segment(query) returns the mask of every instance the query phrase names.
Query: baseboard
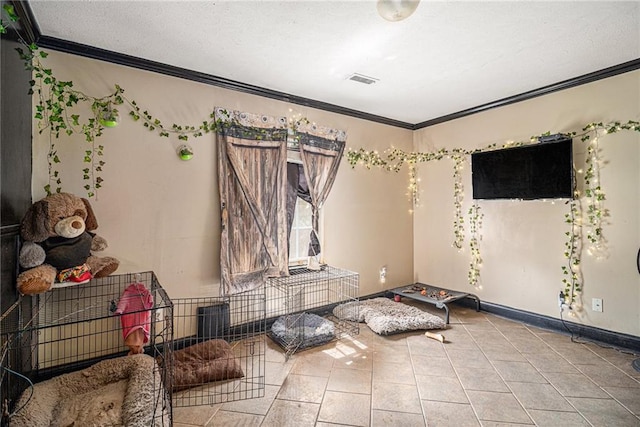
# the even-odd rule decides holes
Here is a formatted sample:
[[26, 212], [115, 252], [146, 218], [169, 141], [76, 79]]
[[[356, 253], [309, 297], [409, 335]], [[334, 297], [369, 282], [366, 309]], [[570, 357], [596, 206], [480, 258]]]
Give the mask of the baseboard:
[[[533, 326], [568, 335], [571, 334], [577, 339], [592, 341], [598, 343], [632, 351], [636, 353], [640, 353], [640, 337], [580, 324], [566, 320], [562, 321], [561, 319], [522, 310], [485, 301], [481, 301], [481, 311], [497, 315], [501, 317], [520, 322]], [[462, 306], [475, 309], [475, 300], [466, 298], [452, 303]]]
[[[534, 326], [566, 334], [572, 333], [574, 337], [633, 351], [637, 353], [640, 352], [640, 337], [581, 324], [548, 316], [543, 315], [483, 301], [481, 304], [481, 310], [507, 318], [525, 323]], [[473, 305], [471, 301], [462, 301], [461, 299], [460, 304], [471, 307]]]

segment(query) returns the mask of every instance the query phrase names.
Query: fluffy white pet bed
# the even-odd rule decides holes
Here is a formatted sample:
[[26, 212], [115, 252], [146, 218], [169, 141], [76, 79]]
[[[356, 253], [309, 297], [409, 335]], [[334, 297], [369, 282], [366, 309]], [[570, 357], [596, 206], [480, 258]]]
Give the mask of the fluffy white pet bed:
[[339, 305], [334, 308], [333, 313], [337, 318], [350, 321], [366, 322], [369, 327], [375, 332], [382, 335], [386, 335], [410, 330], [437, 329], [442, 329], [446, 328], [446, 324], [444, 320], [437, 316], [421, 310], [416, 307], [398, 302], [382, 297], [360, 301], [355, 301]]
[[134, 355], [101, 361], [86, 369], [66, 374], [35, 384], [33, 394], [30, 400], [31, 389], [26, 389], [15, 406], [19, 408], [29, 401], [11, 420], [11, 426], [118, 426], [137, 427], [169, 424], [168, 414], [163, 412], [163, 400], [164, 392], [155, 360], [149, 356], [142, 354]]

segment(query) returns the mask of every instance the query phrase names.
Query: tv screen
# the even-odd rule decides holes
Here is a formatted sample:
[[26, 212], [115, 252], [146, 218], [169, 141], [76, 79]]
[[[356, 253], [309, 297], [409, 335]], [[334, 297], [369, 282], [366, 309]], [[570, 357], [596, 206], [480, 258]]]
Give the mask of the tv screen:
[[551, 141], [518, 147], [482, 152], [472, 154], [472, 175], [473, 199], [521, 199], [525, 200], [567, 198], [573, 198], [573, 173], [572, 140], [565, 136], [551, 136]]

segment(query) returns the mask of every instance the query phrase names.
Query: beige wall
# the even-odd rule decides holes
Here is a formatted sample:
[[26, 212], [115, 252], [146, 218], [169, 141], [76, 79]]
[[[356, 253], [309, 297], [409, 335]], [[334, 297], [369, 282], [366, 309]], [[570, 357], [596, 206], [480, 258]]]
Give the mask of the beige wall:
[[[397, 174], [377, 170], [351, 169], [344, 160], [324, 211], [324, 253], [327, 263], [359, 272], [361, 296], [417, 281], [477, 293], [483, 300], [550, 316], [558, 316], [557, 297], [561, 284], [567, 206], [562, 203], [490, 201], [479, 202], [485, 215], [482, 231], [482, 289], [474, 290], [466, 283], [469, 263], [468, 239], [462, 252], [453, 248], [452, 161], [445, 160], [420, 166], [421, 202], [412, 218], [408, 210], [406, 169]], [[383, 150], [392, 145], [407, 150], [429, 150], [444, 147], [476, 148], [509, 140], [523, 140], [546, 131], [569, 132], [591, 121], [639, 119], [640, 112], [640, 71], [627, 74], [412, 132], [345, 116], [65, 54], [52, 52], [46, 62], [61, 80], [73, 79], [75, 88], [97, 97], [110, 93], [115, 82], [125, 88], [126, 94], [167, 124], [196, 124], [216, 106], [274, 115], [300, 114], [317, 123], [348, 131], [347, 147]], [[101, 224], [98, 232], [111, 242], [107, 253], [122, 260], [121, 272], [154, 270], [172, 298], [217, 294], [219, 281], [219, 210], [215, 145], [212, 135], [189, 141], [197, 153], [192, 161], [182, 163], [174, 153], [180, 141], [158, 137], [127, 118], [124, 107], [120, 126], [106, 130], [100, 141], [105, 147], [104, 187], [92, 202]], [[583, 257], [585, 311], [574, 321], [640, 336], [640, 280], [634, 264], [640, 238], [640, 135], [626, 132], [601, 139], [606, 166], [601, 171], [611, 222], [605, 229], [611, 253], [606, 261]], [[55, 141], [63, 162], [60, 168], [66, 191], [84, 195], [81, 173], [84, 138], [76, 136]], [[48, 136], [34, 133], [34, 201], [44, 196]], [[466, 193], [463, 212], [471, 206], [470, 169], [468, 162], [463, 173]], [[593, 313], [590, 309], [593, 296], [604, 299], [604, 313]], [[574, 143], [577, 163], [584, 162], [584, 145]], [[387, 266], [387, 284], [378, 282], [378, 270]]]
[[[481, 272], [481, 289], [474, 289], [466, 282], [470, 259], [467, 239], [461, 252], [452, 247], [453, 195], [452, 160], [442, 161], [420, 166], [420, 173], [423, 205], [417, 208], [414, 218], [414, 264], [416, 280], [448, 288], [476, 293], [482, 300], [553, 317], [559, 317], [558, 294], [563, 287], [561, 266], [567, 264], [563, 254], [567, 228], [563, 215], [569, 211], [563, 201], [478, 201], [484, 216], [480, 246], [483, 260]], [[640, 335], [640, 280], [635, 261], [640, 242], [640, 133], [627, 131], [601, 138], [600, 143], [605, 164], [601, 171], [601, 183], [607, 199], [605, 205], [611, 216], [603, 231], [609, 243], [610, 257], [600, 260], [583, 253], [584, 286], [583, 301], [585, 309], [574, 321], [618, 332]], [[640, 115], [640, 72], [637, 71], [426, 128], [414, 133], [415, 150], [426, 151], [441, 148], [461, 147], [467, 149], [481, 148], [493, 143], [501, 144], [510, 140], [523, 141], [547, 131], [560, 132], [580, 131], [582, 125], [592, 122], [639, 120]], [[471, 207], [471, 182], [470, 165], [467, 161], [463, 174], [465, 189], [464, 213]], [[574, 142], [575, 163], [578, 168], [583, 167], [586, 149], [585, 143]], [[591, 312], [591, 302], [594, 297], [603, 299], [604, 312]]]
[[[218, 294], [219, 280], [219, 248], [220, 224], [215, 142], [211, 135], [189, 141], [195, 150], [195, 157], [189, 162], [180, 161], [174, 151], [180, 144], [176, 137], [161, 138], [129, 119], [123, 106], [119, 127], [106, 130], [99, 143], [105, 145], [104, 185], [92, 203], [100, 224], [98, 231], [111, 244], [105, 253], [119, 258], [122, 263], [119, 272], [154, 271], [172, 298]], [[360, 294], [366, 295], [412, 282], [412, 219], [408, 212], [410, 206], [406, 195], [406, 174], [352, 169], [344, 159], [324, 210], [324, 256], [327, 263], [360, 273]], [[125, 95], [168, 125], [173, 123], [198, 125], [217, 106], [249, 112], [288, 116], [299, 113], [313, 122], [348, 131], [347, 147], [383, 150], [392, 144], [410, 151], [413, 132], [367, 121], [152, 73], [51, 51], [46, 63], [60, 80], [73, 80], [74, 88], [93, 96], [106, 96], [117, 83], [126, 90]], [[86, 144], [80, 134], [70, 138], [64, 137], [55, 142], [62, 161], [60, 167], [64, 190], [83, 196], [82, 157]], [[36, 201], [44, 196], [43, 187], [47, 181], [48, 134], [39, 135], [34, 131], [34, 158], [33, 196]], [[378, 271], [383, 264], [388, 267], [387, 284], [379, 284]]]

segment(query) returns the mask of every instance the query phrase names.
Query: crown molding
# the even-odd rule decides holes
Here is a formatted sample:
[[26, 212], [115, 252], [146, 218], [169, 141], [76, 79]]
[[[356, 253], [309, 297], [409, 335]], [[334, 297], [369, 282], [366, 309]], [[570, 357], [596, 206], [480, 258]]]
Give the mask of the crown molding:
[[516, 95], [504, 98], [457, 112], [414, 124], [339, 106], [261, 87], [212, 75], [95, 47], [43, 35], [40, 30], [28, 2], [12, 0], [12, 2], [20, 18], [29, 43], [34, 42], [40, 47], [135, 68], [202, 83], [231, 90], [268, 98], [357, 118], [382, 124], [414, 131], [478, 113], [527, 100], [640, 69], [640, 58]]
[[415, 124], [412, 130], [417, 130], [481, 112], [523, 101], [571, 88], [640, 69], [640, 59], [635, 59], [630, 61], [560, 82], [509, 97], [505, 98], [468, 109]]
[[145, 59], [60, 39], [47, 36], [41, 36], [37, 43], [40, 47], [108, 62], [153, 72], [206, 84], [226, 89], [259, 96], [322, 110], [370, 121], [387, 125], [412, 130], [413, 124], [363, 112], [320, 101], [302, 97], [216, 76]]

